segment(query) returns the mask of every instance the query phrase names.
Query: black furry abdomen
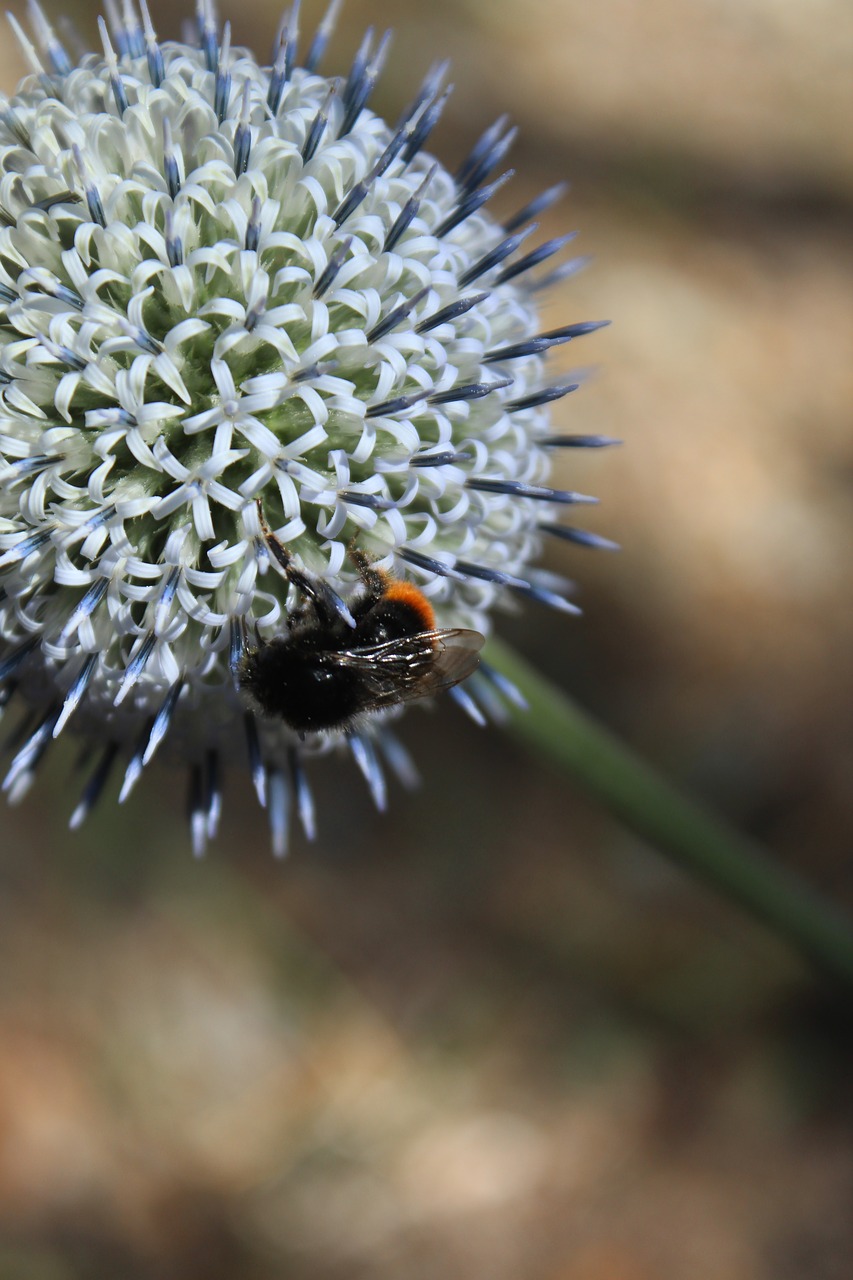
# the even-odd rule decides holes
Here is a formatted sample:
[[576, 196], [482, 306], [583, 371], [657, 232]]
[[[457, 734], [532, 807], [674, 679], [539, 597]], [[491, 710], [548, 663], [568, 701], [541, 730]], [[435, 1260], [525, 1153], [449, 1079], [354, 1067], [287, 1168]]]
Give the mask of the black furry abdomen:
[[325, 659], [323, 651], [294, 645], [288, 638], [274, 638], [271, 642], [244, 656], [239, 671], [239, 681], [242, 688], [250, 694], [265, 715], [280, 718], [295, 731], [301, 733], [338, 729], [347, 725], [360, 710], [359, 685], [354, 673]]

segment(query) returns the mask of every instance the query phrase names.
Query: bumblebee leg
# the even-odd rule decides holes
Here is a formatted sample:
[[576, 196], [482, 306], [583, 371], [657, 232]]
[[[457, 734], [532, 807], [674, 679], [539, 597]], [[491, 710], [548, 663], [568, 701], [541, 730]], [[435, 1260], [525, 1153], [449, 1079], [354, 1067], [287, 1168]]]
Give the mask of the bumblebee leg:
[[342, 622], [349, 627], [355, 627], [355, 621], [347, 605], [320, 576], [311, 573], [303, 567], [298, 567], [291, 552], [280, 541], [271, 530], [263, 513], [262, 501], [259, 497], [256, 502], [261, 531], [268, 549], [288, 580], [310, 600], [321, 623], [332, 625]]
[[381, 570], [377, 569], [367, 554], [355, 545], [355, 538], [350, 543], [348, 549], [349, 556], [356, 568], [365, 590], [364, 600], [372, 607], [382, 598], [388, 587], [389, 575]]
[[229, 661], [229, 668], [235, 689], [240, 689], [240, 675], [248, 649], [246, 625], [245, 618], [232, 616], [230, 620]]
[[289, 551], [280, 541], [272, 531], [265, 518], [261, 498], [256, 498], [256, 504], [259, 522], [262, 534], [269, 550], [282, 568], [287, 577], [291, 578], [292, 555]]

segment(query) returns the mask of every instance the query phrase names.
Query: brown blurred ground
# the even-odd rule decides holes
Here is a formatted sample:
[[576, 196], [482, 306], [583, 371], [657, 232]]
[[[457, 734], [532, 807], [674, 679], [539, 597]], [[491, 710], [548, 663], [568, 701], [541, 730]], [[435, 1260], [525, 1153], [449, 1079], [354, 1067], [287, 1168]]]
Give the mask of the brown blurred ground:
[[[107, 805], [80, 836], [65, 833], [69, 801], [62, 761], [21, 809], [5, 812], [0, 881], [0, 1278], [15, 1280], [232, 1280], [422, 1280], [435, 1276], [541, 1280], [848, 1280], [853, 1252], [849, 1018], [782, 947], [678, 875], [510, 741], [469, 727], [448, 709], [408, 715], [404, 734], [423, 766], [424, 792], [375, 818], [350, 767], [320, 771], [321, 846], [272, 866], [261, 817], [236, 779], [227, 797], [224, 836], [203, 866], [189, 865], [179, 797], [161, 776], [163, 812], [151, 828], [152, 784], [121, 813]], [[601, 365], [599, 376], [560, 406], [559, 427], [623, 436], [624, 449], [569, 462], [566, 481], [603, 497], [588, 524], [624, 544], [619, 557], [553, 548], [548, 563], [580, 581], [586, 619], [566, 622], [529, 609], [501, 629], [589, 708], [827, 891], [851, 902], [853, 843], [853, 237], [850, 232], [853, 11], [844, 0], [647, 0], [350, 3], [326, 65], [341, 70], [366, 22], [396, 26], [396, 46], [377, 99], [395, 116], [415, 74], [449, 53], [458, 90], [434, 145], [451, 163], [504, 108], [522, 123], [510, 208], [565, 175], [575, 182], [570, 199], [546, 218], [542, 238], [576, 226], [596, 264], [547, 303], [547, 322], [610, 316], [615, 326], [568, 349], [563, 364]], [[267, 48], [276, 22], [272, 8], [235, 13], [235, 39]], [[161, 32], [175, 18], [157, 5]]]

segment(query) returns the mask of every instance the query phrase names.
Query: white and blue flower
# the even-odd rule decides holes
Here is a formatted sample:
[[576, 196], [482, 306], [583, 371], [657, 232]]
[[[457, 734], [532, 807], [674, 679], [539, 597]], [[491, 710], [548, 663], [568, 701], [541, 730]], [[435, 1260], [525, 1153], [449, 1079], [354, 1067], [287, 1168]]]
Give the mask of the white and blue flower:
[[[561, 194], [554, 188], [502, 225], [484, 211], [513, 135], [501, 121], [483, 136], [454, 176], [424, 150], [446, 98], [443, 66], [432, 69], [393, 129], [366, 106], [388, 45], [366, 37], [346, 77], [330, 79], [317, 70], [338, 8], [334, 3], [304, 55], [297, 45], [298, 4], [285, 19], [274, 63], [264, 67], [220, 28], [209, 0], [198, 7], [198, 43], [158, 43], [143, 0], [139, 19], [130, 3], [100, 24], [103, 49], [73, 64], [38, 5], [30, 5], [33, 41], [14, 23], [32, 71], [12, 97], [0, 99], [0, 699], [18, 701], [28, 715], [3, 785], [11, 800], [25, 793], [50, 742], [65, 730], [99, 755], [72, 822], [78, 825], [98, 797], [113, 766], [121, 766], [123, 800], [157, 750], [190, 769], [195, 848], [216, 830], [224, 765], [248, 763], [282, 852], [289, 799], [314, 828], [302, 757], [335, 742], [302, 743], [281, 724], [255, 719], [234, 685], [233, 664], [245, 636], [281, 633], [296, 602], [292, 587], [270, 568], [255, 501], [291, 552], [345, 596], [357, 578], [346, 553], [352, 539], [382, 566], [419, 584], [443, 626], [489, 631], [491, 609], [509, 593], [576, 610], [534, 564], [545, 532], [595, 546], [606, 541], [558, 522], [559, 509], [592, 499], [547, 487], [553, 447], [605, 445], [604, 437], [551, 435], [548, 405], [574, 388], [548, 379], [547, 353], [598, 326], [580, 322], [542, 333], [534, 297], [539, 287], [577, 268], [577, 258], [543, 276], [537, 268], [563, 248], [564, 238], [530, 247], [536, 217]], [[381, 755], [406, 776], [410, 766], [379, 715], [345, 740], [381, 800]], [[487, 668], [454, 693], [475, 715], [497, 677]]]

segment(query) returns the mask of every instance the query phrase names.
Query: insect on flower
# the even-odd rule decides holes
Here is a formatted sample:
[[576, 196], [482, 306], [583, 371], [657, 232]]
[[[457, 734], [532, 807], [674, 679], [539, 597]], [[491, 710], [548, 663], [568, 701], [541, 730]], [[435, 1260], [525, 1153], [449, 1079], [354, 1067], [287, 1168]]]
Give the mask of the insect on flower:
[[420, 589], [373, 567], [367, 556], [352, 546], [349, 552], [361, 578], [361, 591], [348, 608], [325, 581], [295, 567], [292, 556], [271, 533], [261, 513], [261, 524], [268, 546], [287, 577], [307, 599], [307, 606], [290, 614], [287, 632], [246, 651], [239, 665], [239, 682], [266, 715], [278, 717], [303, 737], [307, 732], [348, 730], [366, 714], [439, 693], [459, 683], [475, 671], [484, 637], [468, 629], [436, 629], [433, 608]]
[[549, 408], [576, 388], [578, 379], [549, 377], [548, 354], [604, 323], [581, 321], [542, 331], [537, 292], [584, 265], [580, 257], [540, 270], [572, 237], [525, 243], [563, 188], [551, 188], [501, 223], [485, 207], [512, 174], [500, 171], [515, 134], [502, 118], [480, 138], [454, 175], [425, 150], [448, 97], [445, 63], [431, 68], [393, 128], [368, 108], [389, 44], [369, 32], [343, 78], [319, 71], [340, 4], [334, 0], [307, 47], [300, 48], [298, 2], [286, 13], [270, 66], [232, 43], [210, 0], [198, 0], [196, 42], [159, 42], [144, 0], [108, 6], [100, 25], [102, 51], [73, 62], [38, 3], [30, 2], [31, 36], [9, 18], [31, 72], [10, 98], [0, 97], [0, 704], [22, 709], [2, 787], [12, 802], [26, 794], [54, 740], [74, 736], [93, 765], [70, 822], [80, 825], [119, 768], [119, 802], [126, 800], [154, 757], [188, 773], [192, 840], [198, 853], [217, 829], [226, 768], [247, 769], [269, 815], [274, 851], [285, 852], [291, 810], [311, 836], [316, 823], [304, 765], [311, 756], [349, 751], [384, 807], [386, 766], [409, 783], [415, 769], [392, 730], [403, 705], [441, 691], [478, 721], [497, 714], [512, 689], [477, 653], [495, 610], [514, 597], [577, 613], [566, 583], [533, 565], [546, 535], [587, 547], [613, 544], [557, 518], [561, 510], [595, 500], [548, 483], [554, 451], [610, 444], [607, 437], [553, 433]]

